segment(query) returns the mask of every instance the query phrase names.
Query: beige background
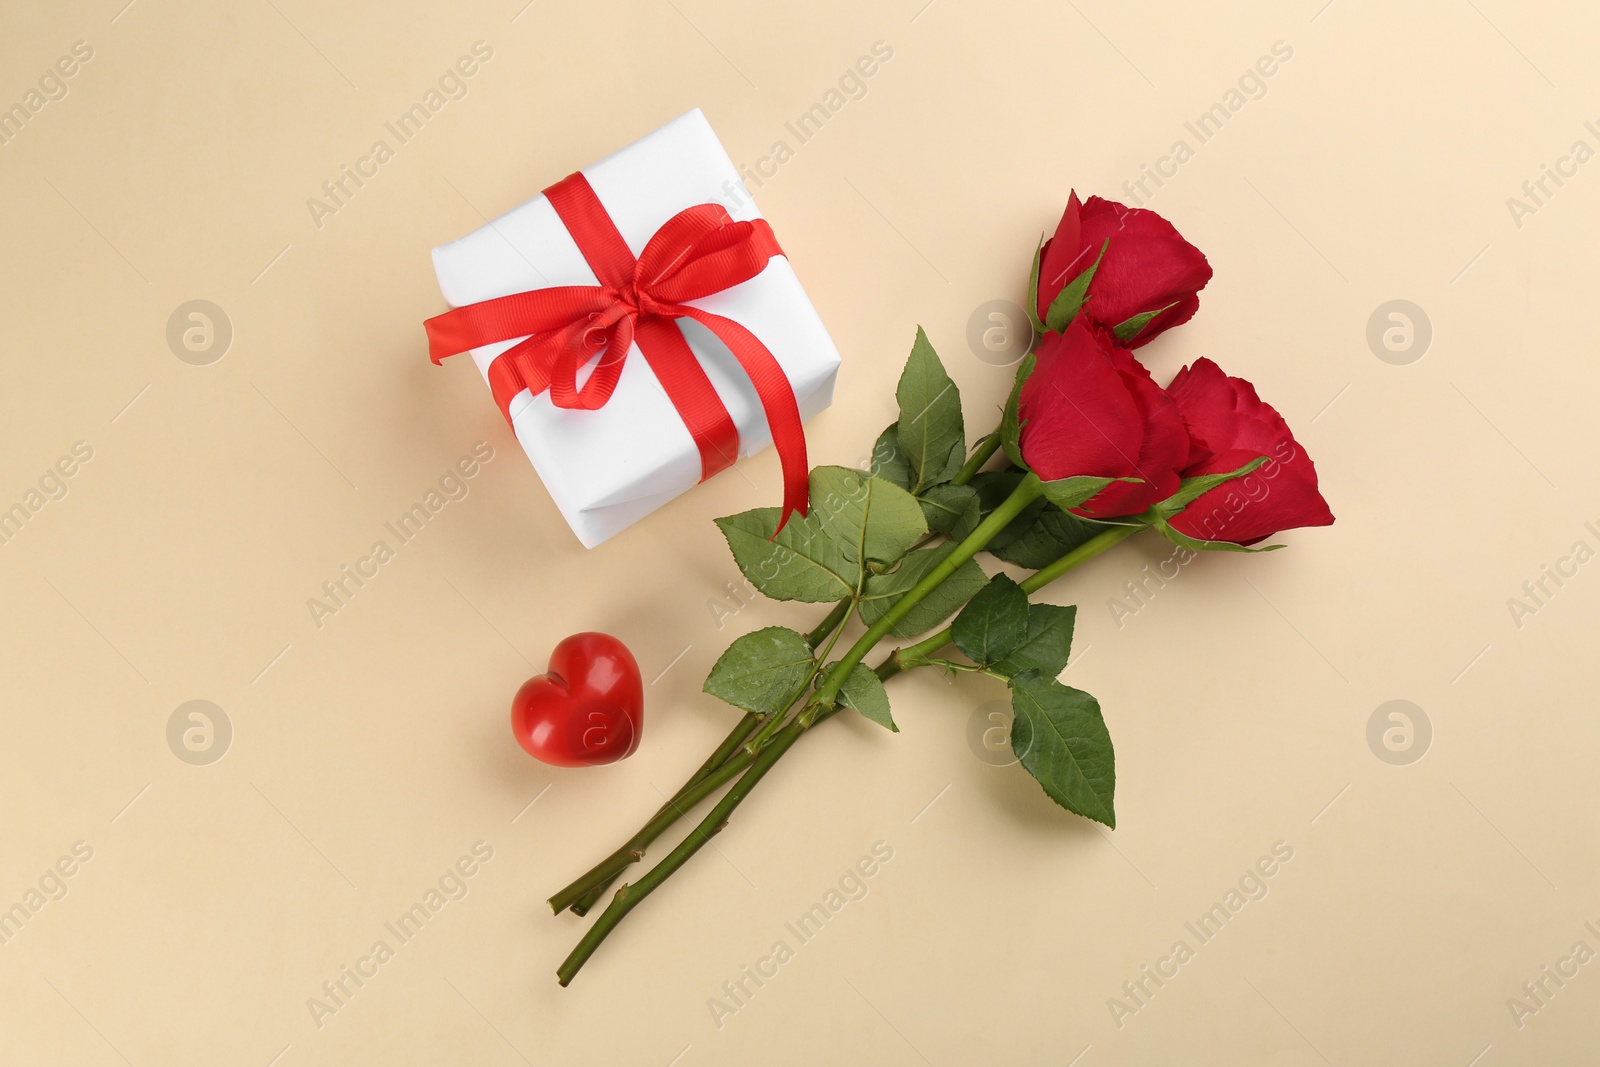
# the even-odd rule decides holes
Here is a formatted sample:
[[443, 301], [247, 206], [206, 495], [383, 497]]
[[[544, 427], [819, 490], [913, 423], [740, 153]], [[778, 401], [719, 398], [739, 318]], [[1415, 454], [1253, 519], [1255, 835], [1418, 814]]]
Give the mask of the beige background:
[[[1600, 384], [1589, 328], [1600, 175], [1583, 168], [1518, 227], [1505, 202], [1600, 120], [1596, 15], [1586, 7], [1479, 0], [1251, 2], [1195, 11], [1146, 2], [743, 5], [729, 0], [329, 5], [293, 0], [10, 3], [0, 39], [0, 106], [18, 102], [77, 40], [94, 55], [0, 152], [1, 507], [17, 503], [80, 440], [94, 455], [0, 552], [4, 704], [0, 908], [19, 901], [80, 840], [94, 854], [0, 951], [0, 1060], [33, 1064], [976, 1064], [1579, 1064], [1593, 1061], [1600, 964], [1587, 964], [1519, 1028], [1506, 1002], [1600, 927], [1594, 640], [1600, 570], [1582, 569], [1518, 629], [1506, 603], [1600, 521], [1591, 398]], [[968, 317], [987, 300], [1020, 298], [1030, 252], [1072, 188], [1115, 196], [1280, 40], [1294, 56], [1150, 201], [1208, 254], [1217, 272], [1194, 322], [1144, 351], [1162, 378], [1202, 354], [1257, 382], [1314, 455], [1339, 524], [1288, 536], [1286, 552], [1197, 561], [1119, 629], [1107, 601], [1166, 549], [1140, 539], [1050, 592], [1082, 607], [1072, 682], [1100, 696], [1118, 749], [1120, 827], [1113, 835], [1063, 814], [1017, 769], [988, 767], [966, 743], [969, 721], [1003, 693], [985, 679], [900, 678], [892, 688], [902, 735], [834, 722], [794, 752], [710, 849], [635, 914], [567, 991], [552, 976], [583, 924], [547, 914], [542, 898], [623, 838], [724, 733], [731, 712], [697, 690], [716, 654], [735, 633], [776, 622], [810, 625], [815, 610], [758, 602], [717, 624], [711, 607], [738, 573], [709, 520], [777, 497], [776, 457], [748, 461], [591, 553], [567, 532], [468, 364], [428, 365], [420, 321], [442, 309], [427, 252], [691, 106], [703, 107], [736, 161], [752, 165], [880, 39], [894, 58], [756, 193], [845, 357], [837, 405], [809, 427], [813, 461], [855, 463], [892, 413], [892, 385], [918, 322], [946, 357], [974, 428], [991, 423], [1008, 378], [967, 346]], [[559, 637], [584, 628], [618, 633], [653, 679], [644, 747], [620, 766], [565, 773], [533, 763], [510, 742], [506, 703]], [[305, 604], [480, 439], [496, 457], [417, 539], [319, 629]], [[477, 841], [494, 850], [469, 887], [319, 1028], [306, 1004]], [[880, 839], [894, 860], [720, 1030], [706, 1005]], [[494, 57], [320, 229], [305, 204], [480, 39]], [[1433, 324], [1432, 348], [1409, 366], [1380, 362], [1365, 340], [1369, 315], [1393, 298], [1414, 301]], [[192, 767], [167, 747], [168, 717], [193, 698], [220, 705], [234, 729], [224, 759]], [[1389, 699], [1413, 700], [1433, 726], [1425, 758], [1397, 767], [1368, 748], [1368, 717]], [[220, 305], [234, 334], [222, 359], [195, 367], [168, 348], [167, 318], [193, 298]], [[1185, 929], [1280, 840], [1294, 856], [1215, 941], [1199, 947]], [[1119, 1029], [1106, 1002], [1183, 937], [1196, 955]]]

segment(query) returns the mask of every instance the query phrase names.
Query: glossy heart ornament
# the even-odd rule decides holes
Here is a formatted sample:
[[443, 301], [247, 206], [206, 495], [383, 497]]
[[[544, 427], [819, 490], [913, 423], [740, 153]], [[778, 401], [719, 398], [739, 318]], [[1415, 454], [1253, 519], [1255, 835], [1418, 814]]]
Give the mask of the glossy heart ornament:
[[512, 728], [517, 741], [528, 753], [547, 764], [566, 767], [593, 766], [615, 762], [635, 752], [642, 734], [643, 690], [639, 668], [632, 654], [620, 640], [604, 633], [586, 632], [570, 636], [559, 643], [552, 652], [547, 673], [528, 680], [515, 695], [511, 711]]

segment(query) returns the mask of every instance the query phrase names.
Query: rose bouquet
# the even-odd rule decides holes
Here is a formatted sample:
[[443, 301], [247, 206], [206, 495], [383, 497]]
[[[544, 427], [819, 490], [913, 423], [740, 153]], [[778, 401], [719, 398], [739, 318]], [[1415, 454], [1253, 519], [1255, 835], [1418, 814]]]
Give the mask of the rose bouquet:
[[[1096, 698], [1056, 680], [1069, 660], [1076, 609], [1030, 599], [1068, 571], [1148, 528], [1187, 551], [1265, 551], [1251, 546], [1281, 530], [1330, 524], [1334, 518], [1318, 490], [1315, 468], [1281, 417], [1248, 383], [1201, 358], [1162, 388], [1133, 352], [1194, 315], [1211, 270], [1204, 256], [1159, 215], [1093, 197], [1081, 204], [1074, 193], [1053, 236], [1035, 251], [1028, 306], [1037, 342], [1020, 364], [998, 427], [969, 444], [958, 391], [920, 328], [896, 391], [900, 417], [877, 438], [868, 470], [823, 465], [810, 471], [810, 510], [782, 521], [779, 508], [760, 508], [716, 520], [741, 571], [760, 592], [773, 599], [832, 605], [808, 631], [772, 626], [741, 636], [719, 657], [703, 688], [744, 713], [725, 740], [637, 834], [548, 900], [553, 910], [585, 915], [663, 832], [721, 791], [721, 797], [676, 846], [638, 879], [623, 885], [557, 971], [565, 986], [624, 917], [726, 826], [737, 806], [809, 730], [847, 709], [896, 731], [885, 683], [898, 674], [923, 667], [987, 674], [1008, 686], [1015, 712], [1010, 741], [1019, 762], [1057, 805], [1114, 828], [1115, 769], [1111, 739]], [[979, 568], [980, 551], [1032, 572], [1020, 581]], [[866, 662], [883, 640], [912, 638], [875, 662]], [[859, 618], [860, 636], [842, 635]]]

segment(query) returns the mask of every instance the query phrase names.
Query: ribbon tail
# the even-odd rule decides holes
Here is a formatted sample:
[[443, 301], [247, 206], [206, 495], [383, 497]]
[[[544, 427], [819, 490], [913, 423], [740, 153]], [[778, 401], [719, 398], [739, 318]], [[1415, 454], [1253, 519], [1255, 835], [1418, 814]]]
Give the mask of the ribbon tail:
[[528, 387], [512, 361], [502, 357], [491, 363], [487, 375], [492, 394], [497, 406], [509, 425], [513, 425], [510, 409], [511, 401]]
[[796, 398], [788, 378], [770, 351], [752, 332], [734, 320], [685, 305], [676, 305], [672, 313], [696, 320], [713, 332], [728, 347], [752, 382], [762, 406], [782, 468], [784, 492], [778, 530], [782, 529], [793, 514], [806, 515], [809, 507], [809, 470], [804, 432]]
[[559, 340], [548, 333], [528, 337], [496, 357], [489, 366], [487, 376], [495, 401], [508, 423], [512, 424], [510, 404], [525, 388], [537, 396], [551, 385], [552, 366], [560, 354]]
[[678, 326], [669, 319], [653, 316], [639, 320], [635, 328], [635, 335], [639, 348], [673, 406], [689, 431], [701, 456], [703, 482], [735, 463], [739, 450], [739, 437], [737, 428]]

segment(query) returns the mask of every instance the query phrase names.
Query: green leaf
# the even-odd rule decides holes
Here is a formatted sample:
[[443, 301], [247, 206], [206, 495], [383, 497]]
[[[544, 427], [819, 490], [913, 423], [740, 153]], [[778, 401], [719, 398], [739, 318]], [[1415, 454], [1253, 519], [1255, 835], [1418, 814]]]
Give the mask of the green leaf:
[[704, 691], [746, 711], [765, 716], [786, 709], [807, 681], [814, 665], [811, 649], [803, 635], [787, 628], [775, 626], [758, 630], [737, 638], [715, 663], [703, 687]]
[[875, 672], [864, 664], [857, 662], [847, 676], [839, 692], [840, 702], [856, 711], [866, 718], [893, 732], [900, 732], [892, 718], [888, 696], [884, 685]]
[[1182, 479], [1178, 492], [1155, 506], [1161, 514], [1167, 518], [1180, 512], [1201, 495], [1227, 482], [1250, 474], [1267, 462], [1269, 457], [1261, 456], [1233, 471]]
[[1106, 529], [1104, 524], [1096, 523], [1062, 511], [1052, 505], [1048, 505], [1038, 513], [1035, 521], [1017, 536], [997, 546], [991, 543], [988, 550], [998, 558], [1035, 570], [1046, 566]]
[[1258, 547], [1247, 546], [1231, 542], [1204, 540], [1191, 537], [1173, 528], [1167, 520], [1155, 512], [1151, 512], [1140, 518], [1175, 544], [1193, 551], [1221, 551], [1247, 553], [1267, 552], [1283, 548], [1283, 545], [1269, 545]]
[[822, 466], [812, 469], [810, 476], [810, 508], [806, 521], [816, 524], [841, 545], [845, 558], [855, 563], [870, 561], [891, 562], [897, 560], [929, 531], [922, 509], [915, 496], [889, 481], [848, 467]]
[[1063, 510], [1081, 506], [1114, 481], [1139, 482], [1143, 479], [1130, 477], [1116, 478], [1089, 476], [1074, 476], [1066, 478], [1042, 482], [1045, 498]]
[[1153, 319], [1176, 305], [1175, 301], [1163, 307], [1135, 315], [1114, 327], [1113, 333], [1120, 342], [1127, 343], [1139, 334]]
[[930, 487], [920, 497], [921, 506], [929, 527], [958, 541], [963, 539], [973, 531], [981, 520], [980, 498], [977, 490], [969, 485], [958, 486], [949, 483]]
[[[924, 633], [933, 629], [955, 612], [988, 582], [988, 578], [974, 560], [968, 560], [916, 605], [887, 632], [892, 636], [903, 637]], [[898, 599], [915, 585], [955, 549], [954, 542], [908, 553], [898, 569], [885, 574], [868, 576], [859, 609], [862, 622], [870, 626], [885, 616]]]
[[1029, 605], [1027, 594], [1007, 575], [997, 574], [965, 606], [951, 624], [952, 641], [961, 652], [980, 665], [989, 666], [1011, 654], [1025, 640], [1028, 631]]
[[958, 436], [953, 444], [951, 452], [941, 473], [930, 481], [923, 481], [924, 489], [932, 485], [948, 483], [961, 469], [967, 457], [967, 450], [964, 437]]
[[1033, 775], [1053, 801], [1068, 810], [1115, 828], [1114, 798], [1115, 778], [1113, 747], [1097, 701], [1087, 693], [1063, 685], [1036, 672], [1027, 670], [1011, 679], [1013, 702], [1012, 748], [1024, 768]]
[[1001, 675], [1014, 676], [1028, 670], [1036, 670], [1044, 677], [1054, 679], [1069, 663], [1076, 610], [1076, 606], [1062, 606], [1040, 603], [1029, 604], [1026, 639], [994, 667]]
[[1109, 245], [1111, 238], [1106, 238], [1094, 262], [1059, 291], [1046, 311], [1045, 324], [1049, 330], [1059, 332], [1065, 329], [1080, 310], [1087, 297], [1090, 284]]
[[776, 536], [780, 508], [759, 508], [715, 520], [724, 535], [740, 569], [756, 588], [772, 599], [820, 603], [837, 601], [855, 593], [860, 575], [860, 563], [846, 557], [839, 541], [827, 534], [816, 520], [794, 516]]
[[1036, 368], [1037, 358], [1033, 353], [1028, 353], [1020, 363], [1014, 379], [1013, 387], [1004, 409], [1000, 430], [1002, 447], [1011, 462], [1018, 467], [1028, 469], [1022, 454], [1020, 444], [1021, 425], [1019, 411], [1020, 394], [1026, 382]]
[[912, 489], [913, 479], [910, 463], [898, 445], [898, 424], [891, 424], [879, 436], [874, 446], [870, 463], [871, 473], [907, 490]]
[[1037, 338], [1045, 332], [1044, 323], [1039, 319], [1037, 311], [1038, 299], [1038, 285], [1045, 237], [1042, 233], [1032, 263], [1029, 280], [1026, 313]]
[[914, 344], [896, 390], [900, 413], [897, 425], [899, 448], [907, 457], [915, 477], [914, 487], [916, 491], [949, 479], [960, 467], [965, 455], [965, 443], [959, 391], [948, 375], [922, 328], [918, 327]]
[[760, 508], [716, 520], [743, 574], [765, 595], [773, 599], [828, 603], [855, 594], [859, 589], [866, 560], [894, 561], [928, 531], [917, 499], [889, 481], [844, 467], [817, 467], [811, 473], [809, 515], [795, 516], [776, 534], [779, 508]]

